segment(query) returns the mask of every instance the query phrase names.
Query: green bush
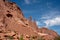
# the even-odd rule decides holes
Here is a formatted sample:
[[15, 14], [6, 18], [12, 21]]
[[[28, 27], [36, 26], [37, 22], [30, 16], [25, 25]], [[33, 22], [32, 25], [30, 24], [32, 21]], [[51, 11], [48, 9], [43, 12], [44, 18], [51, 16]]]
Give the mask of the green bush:
[[24, 40], [23, 37], [23, 35], [21, 35], [19, 39], [20, 40]]

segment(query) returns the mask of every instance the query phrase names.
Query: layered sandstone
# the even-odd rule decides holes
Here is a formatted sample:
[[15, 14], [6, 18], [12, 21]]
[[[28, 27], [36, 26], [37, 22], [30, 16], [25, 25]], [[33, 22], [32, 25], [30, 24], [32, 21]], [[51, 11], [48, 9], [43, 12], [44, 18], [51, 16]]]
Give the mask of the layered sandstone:
[[45, 28], [41, 28], [41, 29], [37, 27], [36, 22], [31, 20], [26, 19], [23, 14], [20, 8], [14, 3], [3, 0], [0, 0], [0, 36], [1, 38], [0, 39], [3, 40], [7, 40], [8, 39], [9, 40], [9, 38], [5, 38], [8, 37], [13, 37], [13, 40], [19, 40], [20, 36], [23, 35], [23, 39], [26, 40], [30, 40], [31, 36], [34, 40], [38, 40], [39, 37], [41, 37], [45, 39], [46, 40], [51, 40], [49, 39], [55, 40], [53, 39], [59, 35], [55, 32], [51, 30], [49, 30]]

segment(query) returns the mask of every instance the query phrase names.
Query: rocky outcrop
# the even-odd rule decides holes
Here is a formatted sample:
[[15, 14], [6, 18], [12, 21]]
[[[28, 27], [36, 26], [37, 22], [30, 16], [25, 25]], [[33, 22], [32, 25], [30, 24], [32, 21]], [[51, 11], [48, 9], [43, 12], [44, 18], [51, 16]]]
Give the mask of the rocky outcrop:
[[58, 36], [56, 32], [52, 30], [50, 30], [46, 28], [42, 27], [44, 28], [40, 28], [39, 31], [41, 33], [49, 34], [41, 37], [45, 38], [43, 39], [50, 40], [48, 39], [53, 40], [54, 40], [54, 38]]
[[[0, 0], [0, 36], [1, 38], [0, 39], [3, 40], [10, 40], [8, 39], [18, 40], [22, 39], [27, 40], [32, 40], [30, 39], [38, 40], [38, 38], [42, 37], [43, 39], [48, 40], [53, 39], [59, 35], [55, 32], [51, 30], [49, 30], [45, 28], [40, 28], [40, 30], [37, 26], [35, 21], [29, 20], [25, 18], [20, 8], [14, 3], [3, 0]], [[21, 36], [22, 34], [22, 38]], [[50, 32], [51, 32], [51, 33], [50, 34]], [[46, 37], [47, 37], [47, 38], [46, 39]]]

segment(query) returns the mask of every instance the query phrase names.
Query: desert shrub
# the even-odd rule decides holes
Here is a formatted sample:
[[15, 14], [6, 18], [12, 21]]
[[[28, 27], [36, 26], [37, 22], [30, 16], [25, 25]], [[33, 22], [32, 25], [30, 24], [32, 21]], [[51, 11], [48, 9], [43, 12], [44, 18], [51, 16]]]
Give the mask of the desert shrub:
[[39, 37], [38, 40], [45, 40], [41, 37]]
[[21, 35], [19, 39], [20, 40], [24, 40], [23, 37], [23, 35]]
[[54, 39], [55, 40], [60, 40], [60, 36], [59, 36]]
[[6, 39], [13, 40], [15, 38], [11, 36], [7, 36]]

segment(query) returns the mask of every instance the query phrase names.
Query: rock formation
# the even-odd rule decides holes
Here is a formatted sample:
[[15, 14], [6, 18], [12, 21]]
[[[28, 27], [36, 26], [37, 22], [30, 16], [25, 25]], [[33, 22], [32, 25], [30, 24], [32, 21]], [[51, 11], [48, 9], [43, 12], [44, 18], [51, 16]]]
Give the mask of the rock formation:
[[41, 37], [46, 40], [55, 40], [53, 39], [59, 35], [55, 32], [51, 30], [49, 30], [45, 28], [38, 28], [35, 21], [29, 20], [25, 18], [20, 8], [14, 3], [3, 0], [0, 0], [0, 40], [7, 40], [11, 39], [16, 40], [20, 40], [22, 34], [23, 40], [31, 40], [32, 39], [37, 40]]

